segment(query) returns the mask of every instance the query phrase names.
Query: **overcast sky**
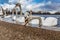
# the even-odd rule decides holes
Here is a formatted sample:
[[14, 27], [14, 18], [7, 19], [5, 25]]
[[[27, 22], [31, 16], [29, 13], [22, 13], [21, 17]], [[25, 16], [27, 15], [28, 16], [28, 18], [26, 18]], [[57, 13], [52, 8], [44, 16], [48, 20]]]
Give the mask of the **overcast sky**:
[[53, 11], [60, 11], [60, 0], [19, 0], [21, 1], [17, 0], [0, 0], [0, 5], [4, 5], [5, 3], [5, 5], [9, 3], [13, 3], [14, 4], [18, 2], [20, 2], [22, 6], [23, 11], [28, 10], [39, 11], [40, 10]]

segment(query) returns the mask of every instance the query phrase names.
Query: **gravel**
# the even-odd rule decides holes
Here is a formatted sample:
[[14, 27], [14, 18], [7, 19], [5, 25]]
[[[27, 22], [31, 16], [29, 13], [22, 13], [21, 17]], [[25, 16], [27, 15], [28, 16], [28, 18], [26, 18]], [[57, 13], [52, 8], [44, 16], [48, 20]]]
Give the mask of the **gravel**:
[[0, 22], [0, 40], [60, 40], [60, 31], [55, 31], [49, 30], [38, 28], [33, 28], [28, 26], [24, 26], [16, 24], [9, 23], [1, 21]]

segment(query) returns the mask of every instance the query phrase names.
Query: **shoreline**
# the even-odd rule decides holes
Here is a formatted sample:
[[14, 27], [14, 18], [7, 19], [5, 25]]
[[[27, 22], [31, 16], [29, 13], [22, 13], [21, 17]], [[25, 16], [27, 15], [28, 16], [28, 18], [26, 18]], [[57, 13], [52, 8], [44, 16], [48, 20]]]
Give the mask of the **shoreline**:
[[60, 40], [60, 32], [59, 31], [55, 31], [43, 29], [39, 28], [35, 28], [27, 26], [24, 26], [16, 24], [9, 23], [1, 21], [0, 22], [0, 32], [1, 30], [0, 35], [1, 35], [0, 38], [2, 40]]
[[[36, 27], [32, 26], [26, 26], [19, 24], [15, 23], [11, 23], [3, 21], [0, 21], [0, 26], [10, 26], [14, 25], [12, 26], [16, 26], [20, 27], [18, 26], [29, 27], [34, 28], [47, 30], [56, 31], [60, 31], [60, 27], [58, 27], [56, 26], [57, 27], [52, 26], [54, 27], [43, 26], [39, 27], [35, 26]], [[3, 24], [4, 25], [2, 25], [2, 24]], [[9, 25], [7, 25], [7, 24], [8, 24]]]

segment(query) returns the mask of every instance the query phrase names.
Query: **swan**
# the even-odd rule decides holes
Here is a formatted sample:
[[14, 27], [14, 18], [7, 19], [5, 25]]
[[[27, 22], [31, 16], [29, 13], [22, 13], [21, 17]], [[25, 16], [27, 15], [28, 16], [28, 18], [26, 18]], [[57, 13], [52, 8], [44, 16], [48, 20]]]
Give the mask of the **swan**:
[[57, 25], [57, 23], [58, 19], [54, 17], [47, 17], [44, 21], [42, 25], [45, 26], [53, 26]]

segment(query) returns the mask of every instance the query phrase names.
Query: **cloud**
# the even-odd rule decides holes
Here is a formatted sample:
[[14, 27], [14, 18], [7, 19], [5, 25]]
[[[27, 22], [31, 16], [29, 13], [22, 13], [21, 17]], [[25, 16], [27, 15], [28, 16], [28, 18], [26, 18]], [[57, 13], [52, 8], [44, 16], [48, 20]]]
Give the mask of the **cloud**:
[[35, 4], [27, 5], [27, 8], [30, 8], [28, 9], [32, 8], [32, 9], [40, 7], [46, 5], [43, 3], [38, 3], [40, 4]]
[[15, 6], [16, 5], [12, 4], [11, 5], [7, 3], [3, 3], [5, 4], [1, 4], [1, 5], [4, 10], [8, 9], [8, 11], [11, 11]]
[[41, 8], [44, 8], [49, 11], [54, 11], [52, 10], [59, 11], [60, 11], [60, 3], [51, 3], [50, 5], [46, 5], [43, 7]]
[[46, 4], [42, 3], [38, 3], [38, 4], [34, 2], [32, 1], [34, 0], [19, 0], [21, 1], [17, 0], [19, 1], [13, 1], [15, 0], [11, 1], [11, 0], [9, 1], [11, 2], [15, 3], [13, 2], [18, 3], [16, 2], [21, 3], [23, 11], [24, 10], [30, 10], [41, 9], [38, 7], [43, 6]]
[[[40, 11], [40, 10], [43, 10], [44, 11], [44, 10], [47, 10], [47, 11], [52, 11], [52, 10], [60, 11], [60, 3], [58, 2], [59, 0], [56, 2], [56, 0], [55, 1], [54, 0], [48, 0], [46, 3], [44, 0], [43, 2], [37, 3], [36, 2], [33, 2], [34, 0], [20, 0], [20, 1], [19, 0], [9, 0], [9, 3], [17, 4], [16, 3], [21, 3], [22, 9], [23, 11], [27, 11], [27, 10]], [[58, 2], [58, 3], [57, 3]]]
[[29, 10], [37, 11], [41, 10], [40, 6], [41, 7], [45, 5], [44, 3], [39, 3], [37, 4], [31, 4], [26, 6], [26, 9]]

